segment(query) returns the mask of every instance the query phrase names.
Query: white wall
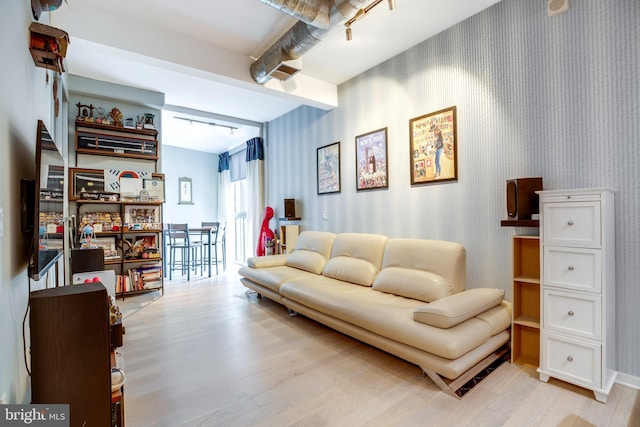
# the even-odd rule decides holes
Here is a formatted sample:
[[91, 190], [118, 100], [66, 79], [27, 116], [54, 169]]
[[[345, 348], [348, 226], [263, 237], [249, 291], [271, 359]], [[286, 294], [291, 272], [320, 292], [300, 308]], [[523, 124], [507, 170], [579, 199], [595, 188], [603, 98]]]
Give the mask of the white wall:
[[[40, 289], [46, 285], [43, 280], [39, 283], [29, 283], [27, 272], [28, 243], [21, 232], [19, 207], [20, 179], [35, 179], [35, 152], [37, 119], [42, 119], [53, 133], [51, 84], [55, 73], [35, 66], [28, 49], [31, 18], [30, 3], [25, 1], [11, 1], [3, 4], [0, 16], [0, 49], [3, 53], [2, 77], [0, 81], [0, 160], [0, 207], [3, 213], [2, 227], [3, 235], [0, 239], [0, 397], [12, 403], [26, 403], [30, 400], [29, 381], [24, 363], [22, 322], [27, 308], [29, 288]], [[48, 15], [44, 14], [40, 22], [47, 23]], [[27, 338], [29, 334], [28, 326], [25, 330]]]
[[[268, 178], [268, 203], [282, 212], [283, 198], [296, 198], [303, 229], [381, 233], [391, 236], [442, 239], [462, 242], [467, 250], [467, 286], [504, 288], [511, 300], [512, 234], [537, 234], [538, 229], [500, 227], [500, 221], [506, 217], [505, 180], [516, 177], [542, 176], [545, 189], [609, 186], [616, 189], [616, 213], [618, 370], [626, 374], [640, 377], [640, 358], [636, 357], [640, 344], [638, 307], [640, 303], [640, 197], [640, 120], [640, 50], [640, 1], [618, 0], [607, 2], [572, 2], [569, 12], [550, 19], [546, 14], [546, 1], [506, 0], [428, 40], [340, 86], [338, 109], [328, 112], [302, 107], [270, 123], [267, 138]], [[409, 119], [454, 105], [458, 108], [458, 181], [411, 187], [409, 171]], [[354, 136], [388, 126], [389, 190], [356, 192]], [[316, 192], [316, 148], [341, 141], [342, 193], [318, 196]], [[327, 212], [328, 220], [321, 219], [322, 212]]]
[[[210, 222], [218, 220], [217, 214], [218, 210], [218, 154], [199, 152], [166, 145], [163, 149], [163, 172], [165, 176], [165, 186], [166, 202], [164, 206], [164, 223], [188, 223], [191, 227], [200, 226], [202, 221]], [[192, 187], [194, 204], [190, 205], [184, 204], [178, 204], [178, 180], [181, 176], [192, 179]]]

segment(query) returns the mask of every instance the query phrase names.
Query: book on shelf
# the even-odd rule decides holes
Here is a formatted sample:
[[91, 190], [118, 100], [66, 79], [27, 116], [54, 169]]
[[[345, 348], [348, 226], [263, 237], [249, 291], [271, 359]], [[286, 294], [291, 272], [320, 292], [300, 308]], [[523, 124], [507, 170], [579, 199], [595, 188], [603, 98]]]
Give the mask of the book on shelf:
[[162, 287], [162, 268], [161, 264], [153, 264], [130, 269], [127, 274], [119, 275], [117, 276], [116, 287], [116, 292], [121, 293], [141, 290], [154, 289]]

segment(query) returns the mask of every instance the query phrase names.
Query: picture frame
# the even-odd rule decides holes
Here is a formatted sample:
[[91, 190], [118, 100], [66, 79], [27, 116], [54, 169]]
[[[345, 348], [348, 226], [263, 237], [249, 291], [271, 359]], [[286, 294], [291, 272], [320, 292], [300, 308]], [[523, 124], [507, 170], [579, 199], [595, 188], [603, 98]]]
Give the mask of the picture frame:
[[456, 106], [453, 106], [417, 117], [409, 120], [410, 134], [410, 143], [409, 148], [411, 185], [418, 185], [458, 180], [457, 165], [457, 129]]
[[92, 243], [96, 245], [98, 248], [102, 248], [104, 251], [104, 260], [113, 260], [120, 259], [120, 255], [118, 253], [116, 243], [116, 237], [98, 237], [92, 239]]
[[192, 191], [192, 178], [180, 177], [179, 180], [179, 193], [178, 204], [189, 204], [189, 205], [193, 204]]
[[125, 232], [138, 231], [155, 231], [162, 230], [162, 223], [160, 219], [160, 211], [158, 206], [150, 205], [124, 205], [124, 222]]
[[154, 202], [164, 203], [165, 199], [165, 193], [164, 174], [154, 173], [151, 179], [144, 179], [144, 189], [147, 190], [149, 197], [149, 201]]
[[86, 198], [87, 195], [91, 195], [91, 199], [95, 199], [98, 200], [100, 196], [109, 193], [105, 188], [105, 179], [104, 170], [77, 168], [69, 168], [69, 200], [78, 200]]
[[325, 194], [340, 193], [341, 191], [341, 178], [340, 173], [341, 169], [340, 156], [340, 141], [317, 148], [317, 195]]
[[356, 136], [355, 138], [356, 158], [356, 191], [387, 188], [389, 184], [387, 153], [387, 127]]

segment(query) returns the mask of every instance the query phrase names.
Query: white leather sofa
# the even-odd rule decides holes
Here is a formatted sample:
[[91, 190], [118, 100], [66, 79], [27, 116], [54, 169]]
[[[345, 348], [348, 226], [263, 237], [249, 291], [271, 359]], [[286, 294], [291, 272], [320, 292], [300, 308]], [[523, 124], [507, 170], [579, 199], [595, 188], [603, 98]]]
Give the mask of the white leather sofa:
[[461, 244], [446, 241], [394, 238], [373, 234], [306, 231], [300, 234], [293, 253], [252, 258], [239, 271], [244, 286], [287, 307], [293, 313], [300, 313], [325, 325], [417, 365], [444, 391], [457, 398], [461, 393], [460, 388], [477, 374], [507, 352], [510, 335], [511, 304], [503, 300], [504, 290], [481, 288], [465, 290], [466, 270], [466, 252]]

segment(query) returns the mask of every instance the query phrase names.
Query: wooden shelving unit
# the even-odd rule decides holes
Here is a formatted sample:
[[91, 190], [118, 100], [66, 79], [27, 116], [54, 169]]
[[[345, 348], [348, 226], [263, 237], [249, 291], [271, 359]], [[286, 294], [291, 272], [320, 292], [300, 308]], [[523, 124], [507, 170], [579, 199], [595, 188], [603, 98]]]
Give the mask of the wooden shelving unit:
[[512, 334], [512, 362], [518, 364], [538, 367], [539, 363], [540, 343], [540, 245], [538, 236], [515, 235], [513, 239], [513, 311]]
[[[123, 224], [116, 230], [109, 230], [95, 233], [96, 238], [106, 237], [111, 238], [117, 243], [125, 239], [135, 241], [136, 236], [152, 236], [159, 254], [152, 258], [126, 258], [121, 246], [117, 244], [118, 258], [104, 260], [105, 266], [110, 266], [117, 269], [120, 275], [129, 275], [131, 288], [126, 290], [120, 288], [121, 283], [116, 287], [118, 295], [123, 297], [127, 295], [158, 290], [163, 294], [163, 286], [162, 255], [160, 251], [162, 247], [162, 203], [142, 202], [110, 202], [87, 200], [77, 200], [76, 203], [79, 223], [77, 225], [78, 231], [81, 232], [83, 214], [99, 212], [104, 214], [107, 209], [111, 209], [111, 212], [119, 214]], [[127, 228], [127, 208], [148, 208], [154, 210], [156, 215], [154, 222], [159, 227], [140, 229]], [[142, 284], [131, 282], [131, 277], [128, 270], [140, 268], [144, 266], [156, 267], [160, 266], [159, 277], [152, 285], [145, 284], [144, 275], [140, 277]]]
[[[119, 225], [115, 227], [107, 226], [93, 231], [96, 239], [101, 239], [106, 246], [112, 243], [106, 239], [115, 241], [115, 252], [112, 247], [110, 258], [105, 257], [105, 266], [116, 271], [117, 277], [117, 295], [123, 297], [144, 292], [155, 291], [163, 292], [163, 280], [164, 274], [162, 270], [163, 256], [163, 207], [164, 189], [162, 198], [150, 198], [150, 189], [144, 199], [140, 190], [140, 198], [125, 198], [123, 194], [114, 194], [115, 189], [105, 187], [105, 171], [110, 168], [114, 161], [124, 158], [140, 163], [140, 170], [151, 169], [144, 181], [163, 181], [164, 177], [157, 172], [159, 153], [160, 149], [157, 129], [135, 129], [97, 123], [86, 119], [76, 120], [75, 147], [76, 166], [70, 169], [69, 198], [74, 204], [76, 214], [78, 234], [75, 239], [80, 239], [85, 224], [93, 226], [109, 214], [117, 214]], [[151, 249], [126, 253], [137, 240], [145, 241], [149, 239]], [[91, 163], [91, 166], [98, 165], [102, 169], [84, 169], [80, 163]], [[87, 182], [79, 184], [83, 178]]]

